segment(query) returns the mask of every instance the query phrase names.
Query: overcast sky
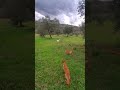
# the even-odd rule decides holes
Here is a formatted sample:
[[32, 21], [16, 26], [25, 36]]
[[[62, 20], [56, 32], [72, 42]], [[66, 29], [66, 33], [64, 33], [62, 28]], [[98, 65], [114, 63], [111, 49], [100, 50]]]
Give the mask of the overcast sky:
[[80, 25], [83, 20], [84, 22], [84, 19], [82, 18], [80, 18], [80, 15], [79, 17], [77, 9], [78, 5], [78, 1], [80, 0], [35, 0], [35, 20], [37, 20], [42, 17], [46, 17], [44, 16], [48, 15], [52, 18], [56, 18], [59, 19], [60, 23], [67, 24], [75, 25], [76, 26]]

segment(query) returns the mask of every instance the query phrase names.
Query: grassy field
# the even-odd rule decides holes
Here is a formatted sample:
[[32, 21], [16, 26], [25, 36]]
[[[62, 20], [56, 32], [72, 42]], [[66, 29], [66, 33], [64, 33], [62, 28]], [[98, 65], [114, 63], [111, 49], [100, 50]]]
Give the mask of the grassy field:
[[[75, 36], [66, 37], [61, 35], [62, 36], [53, 36], [53, 38], [52, 39], [48, 38], [50, 37], [42, 38], [38, 35], [36, 35], [35, 38], [35, 89], [38, 90], [69, 90], [85, 90], [85, 50], [84, 46], [83, 46], [85, 42], [83, 38], [80, 36], [77, 37]], [[65, 59], [70, 70], [71, 76], [71, 83], [70, 87], [67, 87], [65, 83], [65, 79], [62, 66], [62, 60]], [[72, 49], [70, 48], [75, 48], [77, 49], [73, 51], [74, 55], [72, 56], [66, 55], [65, 52], [66, 49]], [[60, 39], [62, 40], [59, 43], [55, 40]]]
[[30, 90], [34, 90], [32, 89], [34, 86], [34, 28], [33, 31], [31, 27], [23, 27], [17, 28], [19, 27], [14, 27], [8, 22], [10, 21], [4, 20], [0, 20], [0, 54], [0, 88], [2, 90], [25, 90], [29, 89]]
[[[115, 52], [119, 53], [120, 51], [120, 45], [119, 43], [120, 37], [119, 33], [114, 33], [114, 24], [111, 22], [105, 22], [104, 25], [99, 25], [94, 23], [90, 23], [86, 25], [86, 39], [86, 43], [90, 43], [87, 40], [93, 40], [92, 44], [93, 43], [95, 44], [88, 46], [87, 51], [87, 52], [91, 53], [90, 59], [88, 60], [91, 60], [91, 68], [86, 76], [86, 89], [91, 90], [120, 90], [119, 84], [120, 76], [120, 54], [116, 54], [111, 52], [109, 49], [113, 50]], [[86, 53], [86, 56], [88, 56], [88, 53]], [[117, 46], [117, 50], [116, 48]], [[90, 42], [91, 44], [91, 41]], [[91, 50], [88, 50], [89, 49]]]

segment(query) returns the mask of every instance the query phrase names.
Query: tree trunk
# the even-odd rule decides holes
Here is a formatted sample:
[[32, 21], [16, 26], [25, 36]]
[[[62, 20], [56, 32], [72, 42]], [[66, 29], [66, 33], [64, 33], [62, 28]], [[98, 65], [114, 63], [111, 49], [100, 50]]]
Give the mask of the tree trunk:
[[50, 30], [48, 30], [50, 37], [51, 39], [52, 37], [52, 36], [50, 32]]
[[18, 22], [16, 18], [11, 18], [11, 23], [13, 26], [17, 26], [18, 24]]
[[68, 33], [67, 36], [68, 38]]
[[21, 27], [25, 27], [24, 26], [21, 20], [19, 22], [19, 26]]
[[51, 34], [50, 33], [50, 38], [52, 38]]

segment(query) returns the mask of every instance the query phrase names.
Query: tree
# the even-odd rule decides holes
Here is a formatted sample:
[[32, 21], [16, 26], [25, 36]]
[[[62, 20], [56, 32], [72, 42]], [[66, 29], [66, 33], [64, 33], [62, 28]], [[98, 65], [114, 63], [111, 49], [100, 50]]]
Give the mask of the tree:
[[50, 36], [52, 39], [52, 36], [51, 36], [53, 32], [58, 34], [59, 32], [59, 20], [55, 18], [52, 20], [50, 19], [51, 18], [47, 19], [47, 26], [46, 26]]
[[[80, 0], [82, 1], [79, 1], [78, 11], [81, 17], [83, 16], [85, 19], [85, 0]], [[80, 29], [84, 38], [85, 35], [85, 22], [83, 22], [80, 27]], [[90, 8], [88, 8], [87, 13], [91, 14], [90, 13]], [[90, 4], [86, 1], [88, 4], [89, 7], [90, 5]], [[87, 16], [87, 18], [88, 18], [88, 17]]]
[[73, 32], [73, 30], [72, 26], [65, 26], [65, 30], [64, 28], [63, 33], [67, 35], [67, 38], [69, 34]]
[[85, 0], [81, 0], [80, 2], [79, 0], [78, 12], [81, 17], [85, 17]]
[[[45, 24], [39, 21], [38, 20], [36, 24], [37, 34], [38, 32], [41, 37], [45, 37], [46, 33], [47, 32], [45, 28]], [[42, 22], [43, 21], [46, 19], [42, 18]]]
[[34, 16], [34, 12], [33, 14], [34, 8], [34, 1], [32, 0], [1, 0], [0, 3], [1, 10], [0, 11], [2, 11], [0, 16], [5, 18], [9, 18], [11, 22], [12, 25], [18, 26], [22, 27], [23, 25], [24, 27], [23, 22], [29, 20], [33, 20]]
[[52, 38], [52, 34], [55, 33], [57, 33], [59, 30], [59, 20], [55, 18], [56, 19], [51, 20], [49, 16], [45, 16], [47, 17], [41, 19], [36, 22], [36, 25], [35, 23], [37, 30], [38, 28], [38, 34], [39, 32], [40, 36], [44, 37], [46, 35], [44, 34], [49, 34], [50, 36], [50, 38]]
[[46, 16], [44, 20], [43, 18], [44, 29], [47, 30], [50, 36], [50, 38], [52, 38], [51, 33], [51, 21], [49, 16]]
[[86, 4], [84, 5], [86, 5], [85, 9], [86, 7], [86, 12], [85, 16], [86, 22], [87, 23], [94, 21], [98, 23], [99, 25], [103, 25], [106, 20], [112, 20], [113, 18], [113, 10], [114, 12], [113, 7], [113, 2], [110, 0], [86, 0]]
[[60, 34], [60, 30], [59, 26], [60, 24], [58, 19], [56, 18], [55, 17], [53, 21], [54, 23], [53, 27], [54, 26], [53, 28], [55, 33], [55, 34], [59, 35]]
[[85, 36], [85, 22], [82, 22], [81, 26], [80, 27], [81, 33], [83, 36], [84, 38]]
[[116, 32], [120, 31], [120, 14], [119, 9], [120, 11], [120, 0], [113, 0], [114, 13], [115, 26], [115, 32]]

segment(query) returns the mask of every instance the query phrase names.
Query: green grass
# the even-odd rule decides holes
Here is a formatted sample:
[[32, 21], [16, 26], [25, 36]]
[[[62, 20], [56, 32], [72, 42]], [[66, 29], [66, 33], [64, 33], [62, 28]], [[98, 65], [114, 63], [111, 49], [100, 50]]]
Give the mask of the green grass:
[[[119, 86], [120, 74], [120, 70], [119, 66], [120, 62], [120, 56], [116, 54], [113, 54], [107, 50], [109, 49], [107, 48], [112, 49], [115, 51], [118, 51], [114, 49], [116, 48], [116, 47], [119, 42], [120, 38], [119, 33], [117, 34], [113, 33], [114, 29], [113, 25], [115, 25], [111, 22], [105, 22], [105, 24], [103, 25], [97, 25], [94, 23], [90, 23], [86, 25], [86, 31], [87, 29], [86, 36], [87, 38], [85, 39], [89, 39], [94, 40], [95, 45], [93, 46], [89, 46], [89, 48], [87, 48], [87, 50], [91, 55], [89, 58], [90, 61], [91, 59], [91, 67], [87, 74], [86, 75], [86, 89], [91, 90], [120, 90]], [[98, 55], [93, 54], [91, 53], [96, 53], [97, 51]], [[88, 49], [89, 49], [91, 50], [88, 51]], [[88, 52], [87, 55], [85, 56], [88, 56]], [[88, 42], [89, 41], [85, 42], [88, 43]], [[118, 52], [120, 51], [119, 49]]]
[[[53, 36], [53, 37], [51, 40], [48, 35], [46, 38], [42, 38], [37, 35], [36, 34], [35, 41], [35, 89], [38, 90], [74, 90], [85, 90], [85, 49], [81, 47], [85, 42], [83, 38], [80, 36], [77, 37], [75, 36], [66, 37], [61, 35], [59, 36]], [[65, 79], [62, 66], [62, 62], [60, 62], [64, 59], [65, 59], [70, 70], [71, 76], [71, 84], [69, 89], [65, 83]], [[73, 47], [77, 49], [73, 51], [74, 53], [74, 55], [73, 56], [69, 56], [65, 54], [65, 50], [73, 48]], [[58, 43], [56, 40], [60, 38], [61, 40], [62, 41]]]
[[91, 61], [92, 61], [91, 65], [91, 69], [87, 75], [86, 76], [86, 89], [101, 90], [119, 90], [120, 88], [117, 86], [119, 86], [120, 74], [120, 70], [119, 66], [120, 62], [120, 58], [119, 55], [117, 55], [107, 52], [109, 51], [104, 50], [100, 49], [102, 50], [97, 50], [98, 53], [99, 51], [99, 55], [97, 56], [91, 56]]
[[25, 90], [29, 88], [29, 90], [31, 90], [34, 85], [34, 31], [31, 31], [31, 27], [22, 27], [20, 28], [14, 27], [10, 24], [8, 20], [3, 20], [5, 19], [1, 20], [0, 21], [0, 25], [1, 23], [0, 30], [0, 73], [1, 71], [0, 78], [0, 86], [2, 90], [8, 90], [6, 89], [14, 90], [12, 89], [19, 90]]

